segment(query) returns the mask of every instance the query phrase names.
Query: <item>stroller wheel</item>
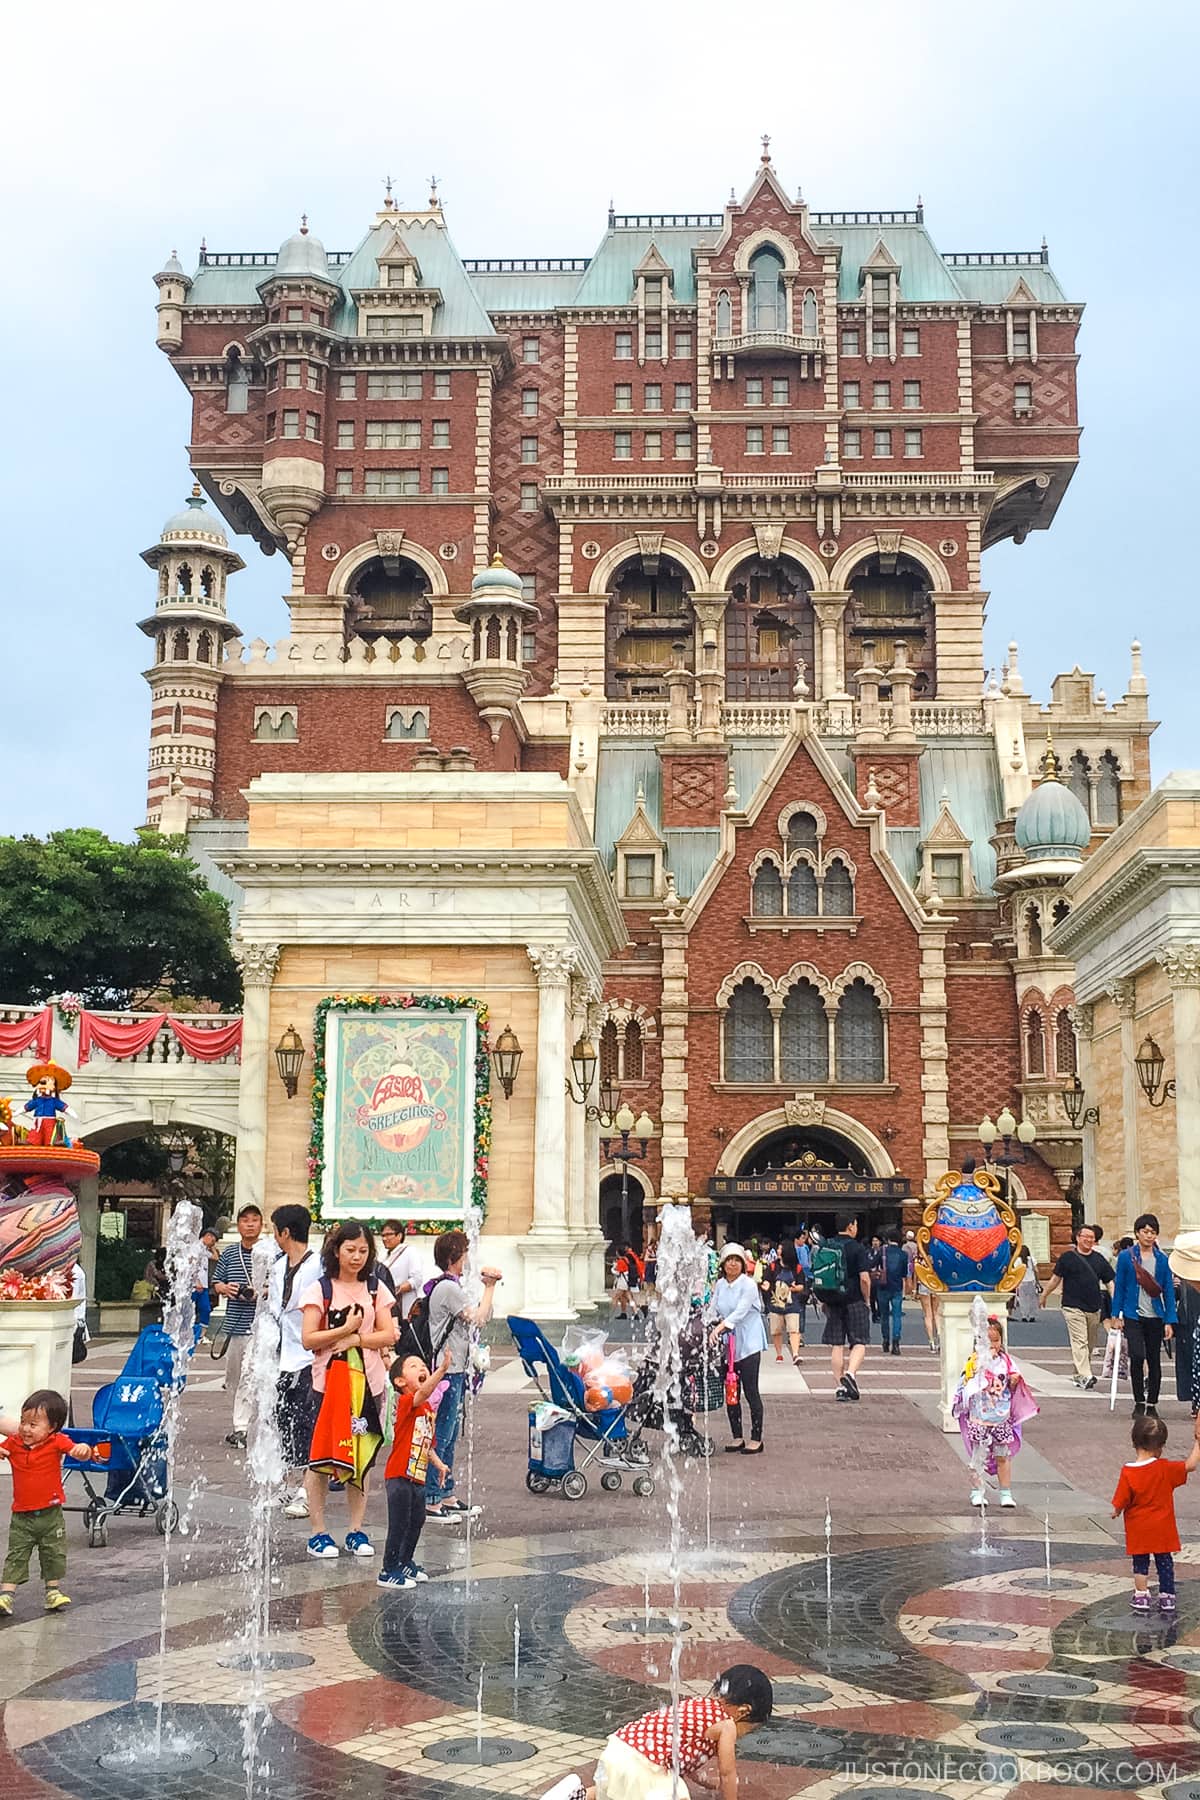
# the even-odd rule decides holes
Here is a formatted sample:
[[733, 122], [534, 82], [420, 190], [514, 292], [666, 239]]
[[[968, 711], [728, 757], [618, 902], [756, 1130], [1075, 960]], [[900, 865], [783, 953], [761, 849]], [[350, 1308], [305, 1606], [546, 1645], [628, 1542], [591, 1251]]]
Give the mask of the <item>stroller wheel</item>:
[[639, 1498], [646, 1498], [652, 1496], [655, 1490], [654, 1480], [648, 1475], [638, 1475], [632, 1483], [633, 1491]]
[[164, 1499], [155, 1510], [155, 1526], [158, 1533], [164, 1536], [175, 1529], [179, 1522], [179, 1507], [172, 1501]]
[[580, 1470], [571, 1470], [562, 1478], [561, 1489], [564, 1498], [573, 1501], [582, 1499], [587, 1491], [587, 1478]]
[[546, 1493], [551, 1485], [548, 1477], [529, 1471], [526, 1478], [527, 1489], [532, 1493], [540, 1495]]
[[607, 1492], [616, 1492], [621, 1486], [621, 1476], [619, 1472], [611, 1470], [605, 1470], [601, 1476], [601, 1488]]
[[89, 1548], [102, 1548], [107, 1546], [108, 1540], [107, 1519], [102, 1510], [89, 1508], [85, 1518]]

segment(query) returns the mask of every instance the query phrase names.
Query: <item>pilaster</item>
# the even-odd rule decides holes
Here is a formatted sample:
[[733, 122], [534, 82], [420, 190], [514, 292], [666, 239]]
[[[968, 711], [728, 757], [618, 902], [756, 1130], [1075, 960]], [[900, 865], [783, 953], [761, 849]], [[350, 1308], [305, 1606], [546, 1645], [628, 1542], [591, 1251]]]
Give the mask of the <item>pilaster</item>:
[[1120, 1042], [1122, 1078], [1123, 1152], [1124, 1195], [1126, 1212], [1131, 1220], [1142, 1211], [1139, 1135], [1139, 1105], [1140, 1087], [1134, 1061], [1136, 1050], [1136, 982], [1132, 979], [1120, 979], [1111, 984], [1106, 992], [1120, 1020]]
[[939, 699], [977, 700], [983, 680], [983, 624], [985, 595], [973, 592], [934, 593], [936, 673], [937, 695]]
[[270, 1056], [269, 1033], [270, 994], [280, 955], [280, 944], [245, 940], [239, 932], [233, 939], [233, 954], [243, 974], [242, 1034], [235, 1175], [235, 1211], [253, 1203], [265, 1212], [266, 1126]]
[[1177, 1185], [1180, 1231], [1200, 1230], [1200, 942], [1180, 944], [1159, 952], [1156, 959], [1166, 974], [1171, 988], [1176, 1092], [1174, 1101], [1177, 1142]]
[[667, 914], [656, 921], [662, 940], [661, 1052], [662, 1056], [662, 1199], [686, 1199], [689, 1193], [687, 1162], [688, 1153], [687, 1120], [688, 933], [683, 923], [679, 903], [672, 889], [669, 893]]
[[920, 1019], [921, 1035], [922, 1146], [926, 1193], [931, 1193], [938, 1178], [948, 1170], [950, 1157], [946, 971], [945, 947], [950, 921], [936, 918], [922, 925], [919, 936]]

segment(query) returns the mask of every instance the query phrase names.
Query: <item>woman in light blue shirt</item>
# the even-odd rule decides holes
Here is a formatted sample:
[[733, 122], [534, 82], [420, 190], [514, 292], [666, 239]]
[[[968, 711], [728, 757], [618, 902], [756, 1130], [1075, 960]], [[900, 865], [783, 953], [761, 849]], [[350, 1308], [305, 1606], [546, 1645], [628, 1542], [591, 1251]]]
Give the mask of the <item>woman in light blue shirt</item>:
[[[737, 1384], [736, 1398], [726, 1404], [733, 1441], [726, 1449], [728, 1453], [759, 1454], [763, 1448], [763, 1408], [759, 1387], [760, 1357], [767, 1344], [759, 1291], [752, 1278], [753, 1261], [739, 1244], [726, 1244], [720, 1252], [721, 1273], [708, 1308], [713, 1343], [718, 1343], [723, 1332], [730, 1331], [733, 1337], [733, 1361]], [[743, 1441], [741, 1397], [744, 1390], [750, 1413], [750, 1442]]]

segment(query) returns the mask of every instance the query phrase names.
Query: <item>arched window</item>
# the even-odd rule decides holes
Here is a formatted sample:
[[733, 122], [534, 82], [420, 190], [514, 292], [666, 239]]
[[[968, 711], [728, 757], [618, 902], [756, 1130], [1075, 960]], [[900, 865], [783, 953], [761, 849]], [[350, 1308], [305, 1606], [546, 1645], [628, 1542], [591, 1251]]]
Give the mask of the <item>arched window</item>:
[[172, 641], [172, 661], [184, 661], [188, 659], [189, 651], [188, 633], [184, 630], [180, 629], [173, 634]]
[[818, 846], [818, 830], [816, 818], [808, 812], [794, 812], [787, 821], [787, 846], [789, 853], [799, 850], [817, 851]]
[[278, 741], [297, 741], [298, 735], [295, 717], [292, 712], [285, 710], [279, 716], [275, 731], [275, 736]]
[[751, 285], [750, 308], [750, 329], [756, 332], [776, 332], [785, 330], [786, 318], [783, 279], [783, 258], [773, 247], [763, 246], [750, 260]]
[[773, 1025], [766, 994], [748, 977], [734, 990], [724, 1022], [724, 1074], [727, 1081], [768, 1085], [774, 1080], [774, 1036]]
[[1027, 1015], [1025, 1027], [1025, 1051], [1026, 1073], [1031, 1076], [1043, 1076], [1046, 1072], [1046, 1049], [1044, 1020], [1042, 1014], [1034, 1008]]
[[807, 336], [816, 336], [818, 332], [818, 313], [816, 296], [814, 290], [810, 288], [805, 291], [803, 302], [803, 334]]
[[789, 991], [781, 1014], [780, 1037], [781, 1080], [802, 1083], [822, 1083], [828, 1080], [828, 1034], [827, 1017], [821, 995], [810, 982], [802, 980]]
[[501, 626], [499, 617], [495, 615], [488, 615], [486, 630], [486, 645], [485, 654], [487, 660], [499, 660], [501, 655]]
[[181, 596], [191, 596], [193, 589], [193, 575], [189, 564], [184, 563], [179, 566], [177, 573], [177, 593]]
[[631, 1018], [626, 1024], [624, 1040], [623, 1071], [623, 1078], [628, 1081], [639, 1081], [643, 1079], [644, 1069], [643, 1041], [641, 1027], [637, 1020]]
[[1055, 1028], [1055, 1059], [1056, 1073], [1060, 1076], [1073, 1076], [1077, 1071], [1077, 1046], [1075, 1033], [1069, 1011], [1064, 1008], [1058, 1012]]
[[1089, 773], [1090, 765], [1088, 758], [1082, 751], [1077, 751], [1071, 758], [1067, 771], [1067, 785], [1069, 789], [1081, 803], [1090, 818], [1091, 814]]
[[878, 997], [861, 977], [854, 980], [842, 994], [837, 1013], [835, 1036], [838, 1081], [850, 1083], [878, 1083], [885, 1079], [884, 1022]]
[[516, 620], [509, 618], [506, 629], [506, 660], [515, 664], [519, 659], [518, 634]]
[[778, 917], [783, 915], [783, 889], [781, 873], [776, 863], [768, 858], [759, 868], [755, 875], [752, 890], [752, 915], [758, 917]]
[[1064, 900], [1059, 900], [1054, 904], [1052, 917], [1054, 926], [1062, 924], [1070, 914], [1070, 904]]
[[473, 623], [473, 659], [476, 663], [481, 660], [482, 646], [482, 620], [477, 616]]
[[827, 867], [823, 882], [823, 911], [826, 916], [837, 917], [852, 917], [854, 912], [854, 892], [853, 881], [849, 868], [840, 858], [834, 858]]
[[159, 568], [158, 583], [158, 593], [160, 597], [164, 597], [168, 594], [169, 580], [169, 566], [165, 563]]
[[385, 739], [395, 741], [427, 740], [429, 735], [429, 714], [426, 708], [397, 708], [388, 708], [385, 717]]
[[799, 860], [792, 867], [789, 873], [787, 887], [787, 912], [790, 917], [809, 918], [816, 916], [818, 909], [817, 882], [814, 870], [807, 861]]
[[167, 642], [165, 633], [159, 633], [156, 638], [156, 662], [160, 663], [166, 660], [167, 648]]
[[1095, 822], [1099, 825], [1111, 826], [1119, 823], [1121, 816], [1121, 796], [1119, 766], [1114, 752], [1108, 751], [1101, 758], [1099, 764], [1099, 779], [1096, 792]]
[[728, 291], [723, 290], [718, 294], [716, 309], [716, 336], [721, 337], [729, 337], [732, 333], [732, 309], [730, 296]]
[[1026, 910], [1025, 919], [1027, 938], [1027, 953], [1030, 957], [1037, 958], [1043, 956], [1043, 939], [1039, 907], [1031, 906]]
[[181, 706], [177, 703], [174, 707], [172, 727], [172, 731], [174, 735], [181, 735], [183, 727], [183, 718]]
[[200, 594], [206, 598], [212, 598], [214, 594], [215, 584], [214, 572], [211, 566], [205, 565], [200, 572]]
[[249, 374], [237, 350], [233, 349], [228, 354], [225, 366], [226, 398], [226, 413], [246, 413], [248, 405]]
[[197, 637], [196, 658], [198, 662], [208, 663], [212, 661], [212, 635], [207, 631], [201, 631]]
[[610, 1019], [606, 1021], [601, 1028], [599, 1040], [599, 1076], [601, 1082], [619, 1080], [619, 1041], [616, 1023]]

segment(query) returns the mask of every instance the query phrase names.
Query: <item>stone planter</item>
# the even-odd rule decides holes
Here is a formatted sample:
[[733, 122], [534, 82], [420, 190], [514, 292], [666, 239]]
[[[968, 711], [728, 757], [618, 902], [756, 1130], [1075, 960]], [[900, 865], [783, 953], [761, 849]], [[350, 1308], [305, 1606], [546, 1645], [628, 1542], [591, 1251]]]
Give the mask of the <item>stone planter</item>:
[[0, 1409], [15, 1416], [26, 1396], [39, 1388], [49, 1388], [69, 1397], [72, 1367], [71, 1356], [75, 1325], [76, 1300], [0, 1300]]

